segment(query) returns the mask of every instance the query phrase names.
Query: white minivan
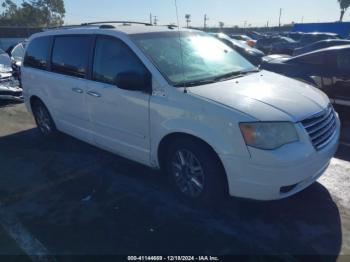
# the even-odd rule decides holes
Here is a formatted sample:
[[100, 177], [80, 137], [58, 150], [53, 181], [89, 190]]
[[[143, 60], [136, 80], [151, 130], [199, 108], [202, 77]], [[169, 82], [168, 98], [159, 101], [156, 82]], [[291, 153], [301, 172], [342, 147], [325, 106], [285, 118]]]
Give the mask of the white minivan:
[[215, 203], [222, 194], [258, 200], [276, 200], [290, 196], [304, 189], [313, 183], [324, 173], [337, 149], [340, 132], [340, 121], [327, 96], [319, 90], [304, 83], [276, 74], [259, 70], [225, 44], [201, 31], [182, 29], [171, 26], [153, 26], [145, 24], [111, 22], [90, 24], [51, 30], [33, 35], [28, 42], [22, 72], [22, 81], [26, 106], [33, 114], [40, 131], [50, 137], [60, 131], [99, 147], [156, 169], [161, 168], [167, 173], [178, 193], [191, 202], [200, 203]]

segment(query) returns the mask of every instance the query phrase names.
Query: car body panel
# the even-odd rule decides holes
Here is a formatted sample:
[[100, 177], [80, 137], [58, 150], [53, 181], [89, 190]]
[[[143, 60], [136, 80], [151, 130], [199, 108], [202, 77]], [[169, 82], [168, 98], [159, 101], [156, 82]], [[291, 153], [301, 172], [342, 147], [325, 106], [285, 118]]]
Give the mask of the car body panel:
[[149, 105], [150, 95], [146, 93], [124, 90], [112, 85], [91, 81], [90, 80], [87, 87], [89, 92], [94, 92], [100, 95], [100, 97], [96, 97], [88, 95], [85, 98], [88, 109], [88, 113], [89, 121], [92, 126], [93, 135], [95, 144], [114, 152], [129, 158], [133, 158], [142, 163], [149, 163], [150, 150], [149, 117]]

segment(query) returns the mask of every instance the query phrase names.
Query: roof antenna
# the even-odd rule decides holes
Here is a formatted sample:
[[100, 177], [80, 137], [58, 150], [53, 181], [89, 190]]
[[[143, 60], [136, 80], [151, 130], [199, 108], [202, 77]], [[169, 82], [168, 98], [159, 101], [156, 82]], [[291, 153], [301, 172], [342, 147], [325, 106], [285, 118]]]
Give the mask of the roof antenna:
[[182, 71], [184, 84], [184, 93], [187, 94], [188, 92], [186, 87], [185, 74], [184, 63], [183, 54], [183, 50], [181, 40], [181, 34], [180, 29], [179, 18], [178, 11], [177, 0], [174, 0], [175, 4], [176, 13], [177, 19], [177, 23], [179, 42], [181, 54]]

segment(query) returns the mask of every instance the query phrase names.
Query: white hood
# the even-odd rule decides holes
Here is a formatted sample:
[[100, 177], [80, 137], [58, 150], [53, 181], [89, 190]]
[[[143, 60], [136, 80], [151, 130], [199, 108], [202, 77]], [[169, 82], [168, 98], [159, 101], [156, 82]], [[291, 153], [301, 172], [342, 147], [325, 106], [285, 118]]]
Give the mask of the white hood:
[[330, 102], [327, 96], [318, 89], [302, 82], [273, 73], [265, 71], [251, 74], [247, 76], [227, 81], [207, 85], [192, 87], [188, 89], [189, 92], [202, 97], [216, 102], [242, 112], [251, 116], [260, 121], [289, 121], [298, 122], [326, 108]]

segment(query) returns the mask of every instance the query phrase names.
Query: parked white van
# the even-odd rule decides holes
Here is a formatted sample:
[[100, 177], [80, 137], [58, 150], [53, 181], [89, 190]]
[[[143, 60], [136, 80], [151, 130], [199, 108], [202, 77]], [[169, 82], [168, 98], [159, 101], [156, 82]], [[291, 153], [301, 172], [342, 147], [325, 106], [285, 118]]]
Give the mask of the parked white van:
[[22, 81], [26, 105], [33, 114], [40, 130], [44, 135], [52, 137], [56, 132], [60, 131], [109, 151], [151, 167], [163, 169], [170, 177], [175, 189], [185, 198], [194, 202], [212, 203], [225, 193], [238, 197], [260, 200], [275, 200], [290, 196], [304, 189], [313, 183], [324, 173], [337, 149], [340, 132], [339, 118], [326, 95], [312, 86], [266, 71], [260, 71], [236, 52], [218, 40], [200, 31], [183, 29], [170, 26], [153, 26], [145, 24], [109, 22], [92, 24], [51, 30], [33, 35], [29, 40], [22, 70]]

